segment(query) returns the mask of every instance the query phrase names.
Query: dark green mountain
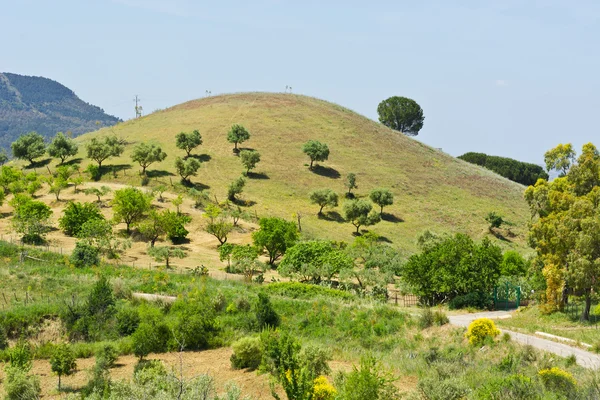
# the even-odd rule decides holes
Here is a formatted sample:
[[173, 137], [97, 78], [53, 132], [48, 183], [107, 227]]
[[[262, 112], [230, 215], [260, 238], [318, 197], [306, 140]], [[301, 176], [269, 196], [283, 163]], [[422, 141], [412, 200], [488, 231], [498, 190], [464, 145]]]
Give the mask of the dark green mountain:
[[78, 98], [73, 91], [53, 80], [41, 77], [24, 76], [10, 73], [0, 73], [0, 146], [9, 149], [12, 142], [22, 134], [31, 131], [35, 131], [47, 138], [51, 138], [58, 132], [71, 132], [75, 136], [107, 126], [113, 125], [120, 121], [117, 117], [106, 114], [101, 108], [87, 103]]

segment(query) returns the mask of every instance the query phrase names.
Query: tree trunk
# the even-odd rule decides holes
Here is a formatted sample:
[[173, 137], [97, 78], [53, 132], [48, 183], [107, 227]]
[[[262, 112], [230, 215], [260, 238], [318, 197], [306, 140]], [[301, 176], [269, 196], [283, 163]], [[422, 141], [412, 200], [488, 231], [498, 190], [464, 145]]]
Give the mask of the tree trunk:
[[313, 165], [314, 161], [312, 158], [311, 161], [309, 168], [311, 171], [313, 169]]
[[319, 211], [318, 214], [318, 215], [322, 215], [322, 211], [324, 207], [325, 206], [321, 206]]
[[380, 206], [380, 215], [383, 215], [383, 210], [384, 206]]
[[356, 232], [358, 235], [359, 231], [360, 225], [355, 225], [356, 227]]
[[590, 312], [591, 306], [591, 291], [590, 289], [586, 289], [585, 294], [585, 307], [581, 317], [581, 321], [589, 321]]
[[61, 375], [58, 375], [58, 390], [60, 393], [61, 389]]
[[151, 247], [154, 247], [155, 246], [155, 242], [157, 239], [158, 238], [153, 238], [151, 241]]
[[165, 259], [166, 263], [166, 267], [168, 270], [170, 266], [169, 265], [169, 259], [168, 255]]
[[568, 287], [565, 283], [561, 296], [561, 302], [562, 306], [564, 306], [568, 304]]
[[126, 222], [126, 230], [127, 234], [130, 234], [130, 223]]

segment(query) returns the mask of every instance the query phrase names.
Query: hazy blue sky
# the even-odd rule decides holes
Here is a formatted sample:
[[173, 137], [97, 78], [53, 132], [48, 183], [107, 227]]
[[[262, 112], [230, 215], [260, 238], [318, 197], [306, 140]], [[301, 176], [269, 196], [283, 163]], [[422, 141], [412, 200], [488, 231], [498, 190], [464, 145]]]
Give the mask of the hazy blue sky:
[[295, 92], [334, 101], [376, 120], [377, 103], [392, 94], [414, 98], [424, 108], [426, 120], [418, 139], [455, 155], [473, 150], [541, 163], [544, 151], [561, 142], [572, 142], [578, 147], [589, 140], [600, 146], [598, 120], [600, 112], [600, 2], [595, 0], [359, 1], [262, 0], [246, 1], [137, 0], [0, 0], [0, 71], [49, 77], [73, 89], [81, 98], [125, 119], [133, 117], [133, 95], [139, 94], [146, 112], [203, 96], [208, 88], [214, 94], [244, 91], [281, 91], [290, 84]]

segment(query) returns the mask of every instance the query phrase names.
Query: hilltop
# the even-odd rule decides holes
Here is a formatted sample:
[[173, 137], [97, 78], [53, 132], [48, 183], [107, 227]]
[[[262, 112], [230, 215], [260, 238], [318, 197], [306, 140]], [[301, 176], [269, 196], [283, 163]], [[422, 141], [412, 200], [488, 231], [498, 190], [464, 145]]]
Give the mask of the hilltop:
[[100, 127], [111, 126], [119, 122], [118, 118], [107, 114], [99, 107], [86, 103], [77, 97], [73, 91], [57, 82], [47, 78], [26, 76], [9, 73], [0, 73], [0, 147], [9, 149], [12, 142], [22, 134], [31, 131], [36, 131], [47, 138], [54, 136], [58, 132], [64, 132], [71, 131], [74, 136], [96, 130]]
[[[185, 103], [78, 138], [83, 169], [89, 162], [85, 156], [85, 143], [92, 138], [115, 134], [128, 144], [122, 156], [105, 162], [116, 166], [114, 174], [105, 174], [102, 179], [140, 186], [139, 167], [130, 160], [133, 147], [140, 142], [160, 144], [168, 155], [166, 160], [149, 168], [150, 184], [179, 182], [173, 165], [175, 158], [185, 153], [175, 147], [175, 134], [199, 129], [204, 143], [194, 152], [203, 163], [198, 175], [191, 180], [197, 187], [209, 190], [213, 198], [225, 200], [228, 185], [244, 171], [238, 158], [232, 154], [233, 145], [227, 142], [226, 135], [232, 123], [243, 124], [253, 136], [240, 147], [258, 150], [262, 158], [252, 178], [248, 180], [243, 196], [251, 213], [260, 216], [273, 215], [291, 219], [300, 213], [303, 232], [307, 237], [352, 241], [353, 226], [341, 220], [342, 210], [341, 205], [323, 218], [317, 218], [318, 207], [309, 203], [308, 195], [313, 189], [332, 188], [343, 198], [345, 176], [352, 171], [357, 174], [357, 196], [366, 197], [371, 189], [382, 186], [391, 189], [395, 197], [395, 204], [386, 210], [394, 216], [369, 229], [385, 238], [394, 246], [412, 252], [416, 250], [416, 237], [425, 230], [437, 232], [464, 232], [478, 238], [488, 235], [485, 217], [489, 211], [496, 211], [513, 224], [502, 243], [506, 246], [524, 247], [526, 226], [529, 213], [523, 198], [524, 187], [483, 168], [465, 162], [396, 132], [348, 109], [328, 102], [300, 95], [261, 93], [245, 93], [210, 97]], [[330, 157], [312, 172], [307, 167], [308, 159], [301, 149], [303, 142], [314, 139], [327, 143], [331, 151]]]

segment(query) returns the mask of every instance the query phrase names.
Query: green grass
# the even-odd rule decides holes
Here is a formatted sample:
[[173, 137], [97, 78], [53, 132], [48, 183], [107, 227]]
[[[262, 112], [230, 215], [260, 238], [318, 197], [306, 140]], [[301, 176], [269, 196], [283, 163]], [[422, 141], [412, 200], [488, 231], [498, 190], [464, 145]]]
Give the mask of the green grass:
[[[495, 211], [514, 224], [502, 246], [525, 248], [525, 231], [529, 214], [523, 198], [524, 187], [477, 166], [464, 162], [392, 130], [338, 105], [305, 96], [261, 93], [247, 93], [211, 97], [189, 102], [77, 138], [83, 169], [88, 163], [85, 154], [85, 143], [93, 136], [117, 135], [128, 142], [125, 153], [120, 157], [105, 161], [106, 167], [117, 166], [116, 178], [109, 172], [102, 179], [140, 185], [139, 166], [131, 164], [130, 155], [135, 144], [140, 142], [159, 143], [169, 156], [163, 163], [150, 165], [151, 184], [178, 182], [173, 165], [176, 156], [183, 156], [185, 152], [176, 148], [174, 137], [178, 132], [199, 129], [205, 142], [193, 152], [204, 160], [198, 176], [191, 179], [199, 188], [206, 188], [221, 201], [225, 200], [227, 187], [243, 170], [239, 158], [232, 155], [232, 146], [226, 139], [226, 133], [233, 123], [243, 124], [253, 136], [240, 147], [255, 149], [261, 153], [261, 161], [255, 171], [263, 179], [249, 179], [242, 197], [252, 204], [250, 211], [261, 216], [278, 216], [290, 219], [301, 213], [303, 233], [308, 237], [352, 241], [353, 226], [338, 220], [343, 211], [340, 206], [327, 215], [329, 220], [317, 218], [318, 208], [309, 202], [308, 193], [315, 189], [330, 188], [342, 195], [346, 190], [343, 184], [345, 176], [352, 171], [357, 174], [357, 196], [364, 197], [375, 187], [388, 187], [395, 195], [395, 204], [384, 210], [393, 216], [390, 221], [383, 221], [370, 229], [388, 239], [393, 245], [410, 253], [416, 250], [415, 238], [426, 229], [438, 232], [465, 232], [477, 238], [489, 235], [484, 217], [491, 211]], [[311, 138], [327, 143], [331, 151], [330, 158], [312, 173], [306, 166], [308, 159], [301, 150], [302, 144]]]

